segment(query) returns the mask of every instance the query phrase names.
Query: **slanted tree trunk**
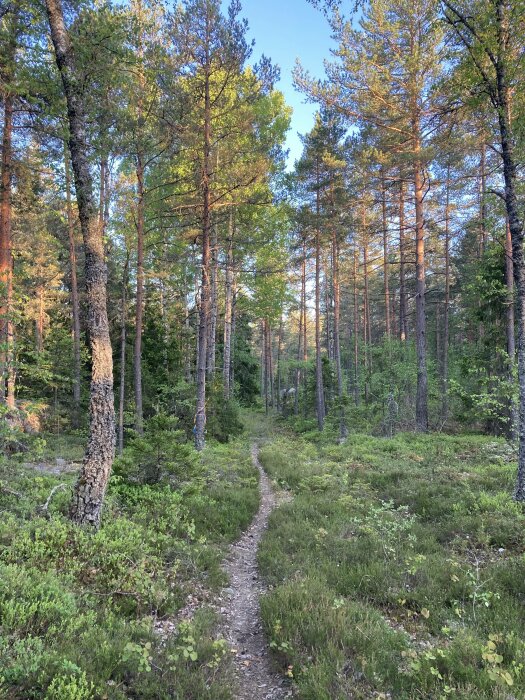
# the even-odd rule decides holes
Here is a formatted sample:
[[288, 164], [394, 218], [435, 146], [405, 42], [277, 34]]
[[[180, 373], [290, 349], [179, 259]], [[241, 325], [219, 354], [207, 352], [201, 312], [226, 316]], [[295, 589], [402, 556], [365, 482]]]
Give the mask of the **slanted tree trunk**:
[[72, 330], [73, 340], [73, 398], [72, 427], [77, 429], [80, 425], [80, 400], [81, 378], [81, 364], [80, 309], [77, 276], [77, 263], [75, 237], [75, 221], [73, 213], [71, 194], [71, 176], [68, 144], [64, 141], [64, 157], [66, 200], [66, 210], [68, 237], [70, 272], [71, 294]]
[[144, 169], [142, 154], [138, 152], [136, 163], [137, 193], [137, 219], [136, 223], [137, 237], [137, 267], [135, 321], [134, 371], [135, 409], [135, 430], [139, 435], [143, 435], [143, 406], [142, 383], [142, 344], [144, 300], [144, 246], [145, 212]]
[[115, 452], [115, 420], [113, 390], [113, 373], [112, 352], [106, 303], [107, 268], [104, 259], [103, 243], [97, 215], [86, 140], [87, 124], [82, 91], [69, 34], [66, 28], [60, 0], [46, 0], [46, 7], [57, 64], [61, 77], [67, 104], [70, 133], [69, 141], [79, 215], [85, 250], [85, 263], [87, 318], [92, 360], [92, 377], [90, 391], [90, 430], [84, 461], [76, 484], [70, 509], [70, 515], [73, 521], [83, 525], [99, 526], [107, 484]]

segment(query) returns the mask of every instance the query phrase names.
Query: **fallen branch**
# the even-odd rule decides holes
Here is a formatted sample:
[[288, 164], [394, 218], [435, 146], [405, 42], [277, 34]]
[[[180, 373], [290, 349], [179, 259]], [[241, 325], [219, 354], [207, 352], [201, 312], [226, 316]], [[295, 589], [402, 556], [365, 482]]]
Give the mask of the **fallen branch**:
[[53, 487], [45, 503], [39, 507], [39, 511], [40, 511], [47, 517], [49, 517], [48, 509], [52, 499], [56, 492], [65, 488], [68, 486], [66, 483], [61, 483]]
[[4, 484], [0, 482], [0, 490], [2, 493], [6, 493], [6, 494], [15, 496], [19, 498], [23, 498], [24, 497], [22, 493], [16, 491], [8, 487]]

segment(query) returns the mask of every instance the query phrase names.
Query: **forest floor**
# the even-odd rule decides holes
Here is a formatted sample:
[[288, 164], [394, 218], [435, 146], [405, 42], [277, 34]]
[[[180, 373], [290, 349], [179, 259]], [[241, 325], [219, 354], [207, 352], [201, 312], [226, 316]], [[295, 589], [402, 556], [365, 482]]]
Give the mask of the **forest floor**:
[[52, 438], [32, 454], [0, 461], [0, 699], [11, 700], [276, 700], [293, 696], [305, 700], [523, 700], [525, 692], [525, 511], [511, 499], [515, 467], [514, 452], [503, 440], [473, 435], [399, 435], [389, 439], [353, 434], [340, 446], [329, 432], [296, 435], [284, 424], [247, 412], [245, 436], [226, 445], [209, 445], [193, 466], [191, 476], [174, 490], [166, 486], [138, 486], [125, 481], [117, 467], [109, 489], [103, 525], [96, 534], [83, 532], [69, 523], [66, 510], [83, 442], [81, 437]]
[[523, 700], [525, 696], [525, 509], [512, 499], [516, 467], [514, 450], [502, 440], [479, 435], [401, 434], [390, 439], [352, 433], [342, 446], [328, 432], [322, 436], [313, 431], [302, 436], [284, 433], [261, 447], [260, 460], [268, 476], [294, 497], [273, 512], [257, 555], [261, 574], [270, 589], [260, 602], [263, 625], [282, 666], [291, 669], [300, 700], [446, 700]]

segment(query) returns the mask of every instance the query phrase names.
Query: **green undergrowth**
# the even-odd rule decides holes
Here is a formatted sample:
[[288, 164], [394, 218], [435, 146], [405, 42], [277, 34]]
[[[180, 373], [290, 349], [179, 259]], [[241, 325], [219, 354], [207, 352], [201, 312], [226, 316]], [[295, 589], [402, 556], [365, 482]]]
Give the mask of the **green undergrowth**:
[[[130, 476], [130, 455], [145, 455], [151, 467], [151, 452], [142, 442], [128, 451], [126, 459], [117, 464], [110, 485], [102, 526], [95, 534], [71, 525], [66, 516], [74, 474], [58, 474], [24, 466], [23, 462], [39, 462], [27, 456], [0, 463], [0, 698], [27, 700], [121, 700], [127, 699], [227, 700], [233, 698], [227, 645], [216, 637], [216, 614], [204, 606], [191, 624], [179, 626], [177, 633], [165, 640], [154, 632], [154, 622], [174, 616], [190, 594], [198, 593], [199, 589], [216, 590], [226, 582], [220, 566], [226, 544], [238, 537], [252, 519], [259, 503], [257, 475], [252, 465], [248, 443], [241, 440], [225, 445], [209, 445], [198, 459], [192, 455], [186, 465], [191, 478], [183, 479], [185, 453], [178, 442], [171, 447], [165, 433], [161, 441], [154, 439], [168, 477], [147, 485]], [[76, 438], [68, 447], [66, 438], [62, 438], [62, 454], [77, 455]], [[54, 486], [66, 484], [54, 494], [46, 514], [42, 508]]]
[[263, 621], [279, 663], [295, 678], [301, 700], [340, 700], [352, 698], [507, 700], [525, 698], [525, 510], [511, 498], [516, 467], [512, 454], [505, 442], [478, 436], [417, 435], [403, 434], [388, 440], [353, 434], [344, 445], [333, 446], [286, 435], [262, 447], [260, 457], [266, 471], [282, 488], [290, 490], [295, 498], [274, 511], [259, 551], [259, 564], [271, 590], [262, 601]]

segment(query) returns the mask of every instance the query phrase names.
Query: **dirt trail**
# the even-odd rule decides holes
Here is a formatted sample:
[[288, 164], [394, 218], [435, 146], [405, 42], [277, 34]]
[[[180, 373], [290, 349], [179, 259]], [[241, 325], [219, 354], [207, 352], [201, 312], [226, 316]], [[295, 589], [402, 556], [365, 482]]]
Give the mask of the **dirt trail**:
[[265, 589], [258, 574], [256, 557], [258, 546], [268, 523], [269, 516], [277, 502], [269, 480], [261, 466], [258, 457], [258, 447], [255, 443], [251, 449], [252, 459], [260, 474], [260, 487], [261, 501], [259, 510], [251, 525], [238, 542], [231, 547], [230, 553], [224, 563], [224, 568], [230, 579], [230, 587], [224, 590], [223, 612], [225, 619], [223, 633], [235, 651], [235, 674], [239, 691], [238, 700], [280, 700], [292, 697], [293, 692], [286, 678], [274, 670], [266, 638], [263, 632], [259, 611], [259, 599]]

